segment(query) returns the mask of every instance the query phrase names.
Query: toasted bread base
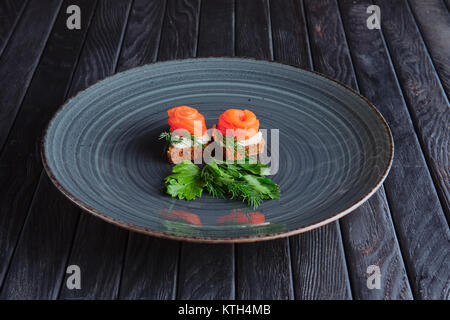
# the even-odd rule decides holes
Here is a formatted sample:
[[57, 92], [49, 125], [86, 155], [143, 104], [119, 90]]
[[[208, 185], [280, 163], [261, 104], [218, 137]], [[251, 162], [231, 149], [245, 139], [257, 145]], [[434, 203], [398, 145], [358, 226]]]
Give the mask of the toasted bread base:
[[[213, 141], [220, 145], [221, 141], [223, 137], [214, 126], [212, 129], [212, 140], [203, 146], [199, 146], [183, 148], [177, 148], [171, 145], [166, 153], [170, 163], [175, 164], [179, 164], [184, 160], [188, 160], [196, 162], [199, 161], [201, 162], [203, 158], [203, 148], [209, 145]], [[237, 149], [233, 147], [229, 147], [223, 146], [223, 159], [228, 161], [233, 160], [239, 160], [243, 159], [247, 156], [255, 156], [264, 152], [265, 141], [262, 137], [260, 143], [254, 144]], [[216, 157], [218, 156], [216, 153]]]
[[182, 162], [184, 160], [189, 160], [193, 161], [197, 160], [201, 161], [201, 160], [203, 156], [203, 150], [202, 146], [189, 147], [185, 148], [177, 148], [171, 145], [167, 151], [167, 156], [170, 163], [174, 164], [178, 164]]

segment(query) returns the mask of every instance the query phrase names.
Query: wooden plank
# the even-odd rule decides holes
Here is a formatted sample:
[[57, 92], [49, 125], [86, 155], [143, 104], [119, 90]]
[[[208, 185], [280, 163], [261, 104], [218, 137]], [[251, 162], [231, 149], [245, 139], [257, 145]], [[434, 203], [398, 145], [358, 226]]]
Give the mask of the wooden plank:
[[[338, 223], [336, 222], [313, 231], [289, 238], [292, 251], [292, 269], [296, 299], [351, 299], [350, 281], [348, 277], [344, 251]], [[301, 1], [287, 0], [289, 1], [270, 1], [274, 52], [275, 60], [308, 69], [312, 69], [312, 64], [304, 9]], [[324, 61], [330, 62], [323, 58]]]
[[[40, 157], [40, 141], [42, 133], [49, 120], [58, 107], [64, 102], [85, 36], [90, 17], [89, 11], [93, 6], [89, 0], [78, 0], [64, 3], [76, 4], [86, 11], [82, 30], [68, 30], [66, 26], [66, 13], [61, 10], [49, 39], [36, 72], [0, 158], [0, 262], [0, 285], [2, 284], [10, 261], [36, 188], [42, 168]], [[49, 257], [48, 263], [42, 261], [43, 254], [36, 260], [26, 258], [30, 246], [36, 243], [41, 243], [43, 252], [48, 253], [53, 245], [53, 237], [51, 233], [35, 233], [41, 230], [43, 225], [54, 225], [57, 230], [64, 223], [59, 219], [64, 219], [64, 214], [55, 210], [64, 207], [60, 198], [54, 199], [47, 198], [45, 193], [38, 193], [38, 198], [43, 196], [49, 209], [43, 212], [31, 211], [30, 216], [37, 215], [42, 219], [39, 225], [28, 223], [25, 227], [20, 245], [16, 252], [14, 267], [10, 268], [10, 279], [16, 279], [23, 276], [22, 281], [9, 283], [3, 291], [5, 295], [12, 294], [18, 295], [23, 294], [23, 298], [31, 298], [28, 293], [34, 292], [39, 296], [45, 296], [44, 290], [40, 290], [37, 286], [50, 279], [33, 272], [22, 272], [27, 269], [39, 265], [42, 270], [49, 270], [55, 266], [47, 264], [55, 260], [54, 256]], [[29, 283], [28, 291], [20, 291], [16, 286], [22, 283]], [[46, 206], [35, 200], [35, 205], [41, 208]], [[68, 226], [70, 226], [70, 213], [67, 219]], [[54, 194], [53, 189], [49, 189], [49, 194]], [[21, 266], [21, 257], [26, 264]], [[52, 296], [52, 292], [47, 292], [48, 297]], [[47, 187], [44, 180], [42, 187]], [[29, 221], [35, 221], [32, 216]], [[65, 235], [59, 235], [62, 240]], [[59, 250], [53, 254], [60, 254]], [[51, 275], [50, 270], [46, 275]], [[52, 279], [54, 284], [57, 279]], [[70, 234], [70, 228], [66, 233]]]
[[[176, 294], [176, 283], [180, 245], [179, 242], [166, 240], [130, 232], [121, 283], [119, 299], [158, 299], [165, 300], [174, 298]], [[150, 3], [146, 0], [135, 0], [120, 60], [119, 69], [128, 68], [154, 62], [158, 54], [163, 22], [167, 5], [165, 1], [154, 1]], [[150, 46], [147, 41], [151, 42]]]
[[300, 67], [306, 69], [312, 69], [312, 64], [308, 31], [306, 26], [306, 22], [303, 1], [291, 0], [283, 1], [270, 1], [272, 33], [274, 53], [274, 59], [280, 62]]
[[118, 296], [121, 272], [123, 264], [123, 256], [126, 244], [128, 233], [122, 229], [111, 225], [87, 213], [83, 212], [80, 217], [80, 221], [73, 244], [67, 266], [76, 265], [80, 267], [81, 273], [81, 289], [73, 290], [67, 288], [65, 284], [69, 275], [66, 273], [59, 296], [60, 299], [113, 299]]
[[[121, 272], [128, 231], [104, 222], [89, 214], [82, 213], [73, 246], [67, 265], [79, 265], [82, 275], [82, 287], [78, 290], [71, 290], [62, 285], [59, 298], [64, 299], [111, 299], [118, 296]], [[131, 0], [110, 1], [100, 0], [97, 7], [75, 75], [70, 92], [72, 94], [115, 72], [132, 2]]]
[[130, 232], [124, 267], [122, 275], [119, 299], [140, 299], [163, 300], [175, 299], [176, 289], [178, 261], [180, 246], [179, 242], [162, 239], [157, 238]]
[[234, 29], [235, 15], [234, 0], [210, 0], [202, 2], [200, 19], [198, 48], [197, 56], [205, 57], [210, 56], [233, 56], [235, 51], [234, 46]]
[[8, 44], [0, 58], [0, 93], [0, 104], [2, 107], [0, 110], [0, 151], [1, 151], [18, 112], [20, 106], [39, 60], [59, 10], [62, 0], [51, 0], [42, 2], [31, 1], [26, 8]]
[[236, 55], [239, 56], [246, 56], [261, 59], [272, 60], [273, 58], [272, 36], [271, 32], [270, 15], [270, 8], [267, 0], [257, 0], [253, 1], [236, 1], [235, 27]]
[[450, 17], [449, 10], [445, 3], [441, 0], [411, 0], [409, 2], [419, 28], [430, 53], [447, 95], [447, 97], [450, 96]]
[[16, 249], [6, 278], [0, 294], [0, 299], [56, 299], [63, 275], [65, 263], [67, 258], [78, 218], [79, 210], [70, 203], [53, 185], [44, 172], [35, 197], [39, 199], [48, 199], [48, 201], [37, 201], [32, 205], [19, 242]]
[[[196, 300], [201, 299], [234, 299], [235, 294], [234, 289], [234, 246], [230, 244], [226, 245], [184, 243], [181, 248], [181, 254], [178, 281], [177, 299], [192, 299]], [[198, 47], [198, 56], [234, 56], [234, 0], [213, 0], [202, 2], [200, 21]]]
[[[361, 300], [412, 300], [413, 296], [402, 255], [400, 251], [399, 246], [385, 194], [384, 187], [374, 194], [370, 199], [354, 212], [341, 220], [341, 225], [351, 280], [354, 298]], [[378, 266], [381, 274], [380, 289], [368, 289], [367, 284], [368, 275], [367, 270], [369, 266]]]
[[318, 1], [304, 0], [310, 36], [310, 40], [314, 66], [315, 70], [342, 82], [347, 85], [355, 89], [358, 88], [348, 47], [339, 13], [339, 9], [336, 0], [322, 0]]
[[[382, 1], [375, 1], [384, 13], [384, 18], [382, 26], [385, 38], [390, 51], [395, 68], [418, 135], [420, 143], [423, 149], [448, 220], [450, 219], [450, 187], [449, 138], [448, 126], [450, 122], [449, 102], [441, 86], [440, 81], [428, 54], [407, 4], [405, 0], [400, 0], [388, 5]], [[448, 54], [450, 56], [450, 46]]]
[[81, 55], [69, 94], [71, 96], [104, 78], [111, 75], [116, 72], [117, 65], [132, 0], [119, 0], [113, 3], [106, 0], [99, 0], [83, 51]]
[[291, 237], [292, 255], [292, 264], [294, 280], [295, 298], [303, 300], [345, 300], [352, 299], [349, 277], [347, 270], [339, 225], [335, 222], [296, 237]]
[[24, 9], [27, 3], [27, 0], [5, 0], [0, 3], [0, 57], [9, 39], [12, 34], [15, 27], [20, 19]]
[[133, 5], [121, 54], [119, 60], [118, 71], [121, 71], [156, 61], [157, 54], [161, 36], [161, 31], [166, 5], [166, 0], [135, 0]]
[[180, 59], [192, 57], [196, 56], [198, 30], [200, 7], [200, 0], [185, 0], [179, 1], [171, 0], [167, 0], [167, 7], [163, 25], [163, 33], [161, 37], [161, 41], [158, 56], [158, 61]]
[[291, 265], [288, 238], [274, 240], [254, 243], [240, 244], [236, 246], [236, 298], [240, 300], [258, 300], [262, 299], [267, 300], [285, 300], [294, 298], [292, 282]]
[[[379, 190], [370, 200], [354, 212], [340, 220], [340, 224], [346, 252], [347, 264], [351, 281], [353, 298], [358, 299], [411, 299], [412, 295], [401, 254], [385, 197], [384, 190]], [[313, 54], [315, 70], [337, 79], [355, 89], [358, 87], [337, 4], [336, 0], [322, 0], [320, 1], [305, 1], [310, 33], [311, 46]], [[367, 269], [369, 265], [377, 265], [384, 276], [382, 276], [379, 290], [369, 290], [366, 283]]]
[[[236, 245], [236, 299], [292, 299], [294, 295], [292, 283], [291, 262], [289, 248], [289, 240], [285, 238], [276, 240]], [[252, 57], [260, 59], [273, 59], [273, 52], [271, 34], [269, 2], [265, 0], [256, 0], [252, 1], [236, 1], [236, 55]]]
[[178, 277], [178, 282], [177, 299], [205, 300], [234, 299], [234, 245], [200, 244], [184, 243], [181, 249], [180, 265]]
[[366, 23], [368, 15], [365, 10], [372, 3], [364, 0], [344, 0], [339, 2], [345, 29], [358, 79], [361, 92], [376, 105], [390, 125], [396, 146], [394, 164], [385, 183], [385, 188], [398, 238], [415, 298], [426, 299], [448, 299], [450, 283], [448, 276], [450, 272], [448, 263], [450, 256], [450, 231], [424, 158], [399, 86], [380, 31], [368, 29]]

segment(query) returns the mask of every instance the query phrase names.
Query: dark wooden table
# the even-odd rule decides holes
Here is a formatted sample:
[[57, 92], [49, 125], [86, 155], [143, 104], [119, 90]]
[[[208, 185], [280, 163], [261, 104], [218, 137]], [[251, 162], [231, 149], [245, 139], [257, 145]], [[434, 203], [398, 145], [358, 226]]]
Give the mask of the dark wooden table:
[[[449, 169], [450, 19], [450, 0], [357, 0], [66, 0], [0, 0], [0, 298], [11, 299], [450, 299]], [[339, 221], [301, 235], [267, 242], [232, 245], [204, 245], [164, 240], [127, 231], [108, 224], [76, 208], [54, 188], [41, 166], [39, 144], [43, 130], [53, 113], [70, 96], [103, 78], [126, 69], [157, 61], [201, 56], [244, 56], [279, 61], [324, 73], [357, 89], [378, 107], [391, 127], [395, 142], [395, 158], [392, 169], [383, 187], [359, 209]], [[81, 7], [81, 29], [69, 30], [66, 25], [68, 5]], [[381, 8], [381, 30], [367, 28], [367, 7], [374, 4]], [[81, 290], [67, 288], [69, 265], [79, 265], [81, 272]], [[381, 275], [380, 289], [367, 288], [367, 268], [371, 265], [379, 266]]]

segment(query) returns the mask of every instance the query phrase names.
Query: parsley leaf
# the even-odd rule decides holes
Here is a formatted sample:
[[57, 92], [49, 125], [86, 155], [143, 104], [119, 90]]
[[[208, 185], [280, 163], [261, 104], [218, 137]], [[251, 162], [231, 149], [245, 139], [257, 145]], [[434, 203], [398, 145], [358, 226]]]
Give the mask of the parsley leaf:
[[165, 183], [166, 191], [170, 196], [174, 197], [178, 197], [180, 199], [192, 200], [197, 197], [201, 197], [204, 185], [205, 185], [200, 173], [200, 168], [188, 160], [184, 160], [183, 162], [173, 167], [172, 174], [165, 178]]

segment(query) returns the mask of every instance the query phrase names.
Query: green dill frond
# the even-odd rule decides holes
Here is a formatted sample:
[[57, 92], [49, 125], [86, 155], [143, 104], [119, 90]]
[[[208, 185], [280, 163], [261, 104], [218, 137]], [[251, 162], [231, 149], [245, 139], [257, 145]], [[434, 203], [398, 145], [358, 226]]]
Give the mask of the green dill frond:
[[166, 132], [162, 132], [159, 136], [159, 140], [164, 140], [166, 141], [165, 145], [163, 149], [163, 153], [166, 153], [170, 146], [174, 144], [179, 143], [182, 141], [182, 138], [174, 138], [171, 132], [167, 131]]

